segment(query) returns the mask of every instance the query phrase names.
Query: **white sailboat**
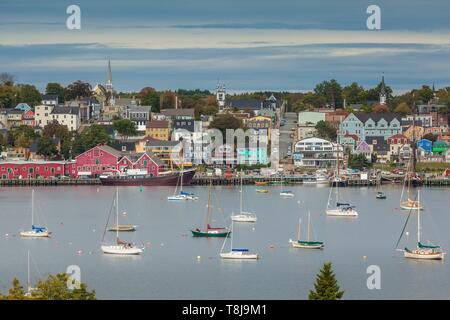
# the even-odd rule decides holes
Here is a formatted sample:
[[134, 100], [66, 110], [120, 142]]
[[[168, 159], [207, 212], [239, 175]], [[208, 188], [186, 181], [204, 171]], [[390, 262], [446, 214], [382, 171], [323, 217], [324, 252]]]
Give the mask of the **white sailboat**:
[[20, 234], [23, 237], [34, 237], [39, 238], [48, 237], [50, 236], [51, 232], [48, 231], [46, 227], [43, 227], [34, 225], [34, 189], [32, 189], [32, 200], [31, 221], [31, 230], [27, 231], [21, 231]]
[[[426, 245], [421, 243], [421, 223], [420, 219], [421, 211], [419, 208], [416, 208], [417, 214], [417, 244], [416, 248], [412, 249], [408, 249], [407, 247], [403, 250], [405, 259], [406, 258], [424, 260], [440, 260], [444, 259], [444, 253], [439, 245]], [[409, 215], [407, 219], [401, 235], [397, 243], [397, 246], [402, 236], [404, 231], [407, 223], [409, 219]], [[417, 200], [420, 204], [420, 192], [418, 189], [417, 196]]]
[[123, 241], [119, 239], [119, 215], [118, 188], [116, 188], [116, 198], [114, 202], [115, 207], [116, 211], [116, 244], [105, 244], [101, 245], [101, 250], [106, 254], [129, 255], [139, 255], [143, 250], [132, 243], [128, 243]]
[[284, 190], [283, 184], [284, 186], [284, 181], [280, 180], [280, 184], [281, 188], [280, 196], [284, 198], [291, 198], [295, 196], [294, 193], [290, 190]]
[[249, 249], [245, 248], [234, 248], [233, 245], [233, 239], [234, 235], [233, 226], [233, 222], [232, 220], [231, 233], [231, 247], [229, 252], [223, 252], [223, 251], [227, 238], [225, 238], [224, 242], [221, 249], [220, 256], [223, 259], [257, 259], [259, 258], [258, 254], [249, 252]]
[[174, 193], [172, 196], [168, 196], [167, 199], [170, 201], [179, 201], [194, 200], [198, 200], [198, 197], [196, 196], [192, 193], [184, 192], [183, 189], [183, 174], [184, 170], [182, 166], [180, 177], [180, 192], [177, 194], [178, 183], [177, 186], [175, 188]]
[[[337, 157], [337, 167], [335, 172], [335, 176], [333, 182], [331, 186], [327, 204], [326, 214], [329, 216], [352, 217], [358, 216], [358, 213], [354, 206], [348, 203], [339, 202], [339, 185], [342, 180], [339, 173], [339, 148], [338, 146]], [[332, 197], [333, 193], [333, 189], [335, 189], [336, 199], [335, 198], [336, 204], [335, 206], [331, 206]]]
[[[411, 159], [408, 163], [407, 170], [402, 188], [402, 191], [400, 199], [400, 208], [404, 210], [412, 210], [417, 209], [422, 210], [424, 209], [422, 203], [421, 204], [419, 200], [412, 200], [411, 197], [411, 188], [412, 188], [411, 184], [413, 177], [414, 179], [415, 173], [413, 169], [412, 170], [413, 165], [411, 163]], [[404, 196], [405, 193], [406, 195], [406, 200], [403, 200]], [[405, 191], [406, 188], [406, 193]]]
[[241, 222], [256, 222], [257, 218], [256, 214], [249, 212], [247, 212], [243, 211], [243, 179], [241, 174], [240, 198], [240, 212], [241, 213], [230, 216], [232, 221]]
[[307, 236], [307, 240], [301, 240], [300, 236], [301, 230], [301, 217], [299, 220], [298, 228], [297, 241], [293, 241], [291, 238], [288, 243], [291, 243], [292, 247], [296, 248], [315, 249], [323, 249], [324, 245], [324, 243], [320, 241], [311, 241], [310, 238], [310, 229], [311, 225], [310, 212], [308, 212], [308, 221]]

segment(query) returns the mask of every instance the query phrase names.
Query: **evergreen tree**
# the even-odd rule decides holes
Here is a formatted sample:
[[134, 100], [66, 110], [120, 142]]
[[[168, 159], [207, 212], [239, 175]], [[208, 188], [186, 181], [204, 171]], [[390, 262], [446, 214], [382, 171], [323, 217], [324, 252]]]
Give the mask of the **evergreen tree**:
[[338, 300], [342, 298], [344, 291], [341, 291], [334, 274], [332, 270], [332, 262], [325, 262], [322, 268], [316, 278], [316, 282], [314, 286], [315, 291], [310, 290], [309, 296], [309, 300]]

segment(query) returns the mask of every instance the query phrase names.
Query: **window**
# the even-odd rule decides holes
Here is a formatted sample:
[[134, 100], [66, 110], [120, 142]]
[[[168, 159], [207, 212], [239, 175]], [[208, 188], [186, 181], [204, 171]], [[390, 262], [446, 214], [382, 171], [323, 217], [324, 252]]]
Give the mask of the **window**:
[[148, 165], [148, 160], [144, 160], [143, 163], [143, 164], [146, 168]]
[[97, 165], [100, 164], [100, 159], [98, 158], [96, 158], [95, 162]]

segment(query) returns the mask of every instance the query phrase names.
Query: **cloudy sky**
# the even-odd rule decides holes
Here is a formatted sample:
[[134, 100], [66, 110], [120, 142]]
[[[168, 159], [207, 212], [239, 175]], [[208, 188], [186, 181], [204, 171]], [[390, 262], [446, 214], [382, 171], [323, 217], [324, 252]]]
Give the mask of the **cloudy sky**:
[[[122, 91], [138, 90], [145, 86], [152, 86], [158, 89], [197, 88], [213, 90], [219, 78], [232, 91], [272, 90], [309, 91], [319, 81], [334, 78], [345, 85], [355, 80], [368, 88], [378, 83], [383, 72], [389, 85], [397, 92], [421, 85], [435, 83], [437, 87], [450, 85], [450, 0], [398, 0], [394, 1], [336, 0], [142, 0], [112, 1], [99, 0], [0, 0], [0, 72], [14, 73], [20, 83], [33, 83], [42, 90], [48, 81], [66, 84], [79, 79], [95, 84], [105, 82], [107, 58], [111, 56], [115, 89]], [[81, 30], [66, 29], [67, 7], [75, 3], [81, 7]], [[367, 30], [367, 8], [371, 3], [381, 7], [381, 30]]]

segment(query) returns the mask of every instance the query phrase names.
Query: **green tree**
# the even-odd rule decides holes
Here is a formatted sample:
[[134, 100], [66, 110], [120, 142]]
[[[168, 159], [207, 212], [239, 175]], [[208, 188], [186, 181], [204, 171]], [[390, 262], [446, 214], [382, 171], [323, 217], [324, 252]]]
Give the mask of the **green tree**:
[[76, 156], [87, 150], [92, 148], [100, 144], [107, 144], [110, 142], [110, 138], [105, 128], [101, 125], [96, 124], [92, 124], [91, 126], [87, 128], [80, 134], [75, 136], [72, 145], [72, 157]]
[[133, 136], [137, 134], [136, 126], [134, 122], [128, 119], [118, 119], [113, 121], [113, 126], [114, 130], [118, 130], [116, 131], [123, 136], [127, 137], [129, 136]]
[[399, 113], [403, 115], [406, 115], [411, 113], [411, 109], [407, 103], [406, 102], [402, 102], [398, 104], [394, 110], [394, 112]]
[[78, 97], [89, 97], [91, 96], [92, 88], [90, 84], [89, 83], [78, 80], [69, 85], [66, 89], [65, 99], [68, 100], [72, 100], [77, 98]]
[[22, 132], [18, 135], [17, 135], [15, 139], [14, 144], [16, 147], [27, 148], [31, 145], [30, 140], [26, 135], [26, 134]]
[[53, 142], [51, 138], [46, 137], [42, 137], [38, 142], [37, 149], [37, 154], [41, 155], [45, 157], [45, 159], [51, 158], [57, 155], [58, 151], [56, 146]]
[[35, 106], [41, 103], [42, 98], [40, 93], [35, 86], [26, 84], [21, 84], [17, 86], [19, 91], [18, 97], [18, 101], [25, 103], [26, 103], [31, 106]]
[[49, 138], [59, 138], [62, 142], [69, 139], [71, 135], [66, 125], [59, 124], [56, 120], [53, 121], [44, 126], [42, 133], [43, 136]]
[[322, 120], [317, 123], [315, 127], [317, 131], [318, 137], [322, 138], [327, 140], [334, 141], [336, 140], [337, 134], [336, 129], [333, 127], [328, 123]]
[[1, 85], [0, 86], [0, 107], [3, 108], [11, 108], [17, 105], [18, 101], [19, 93], [20, 90], [16, 86], [10, 85], [6, 83], [7, 84]]
[[0, 132], [0, 152], [2, 152], [4, 147], [6, 147], [7, 143], [7, 141], [6, 137], [2, 134]]
[[326, 102], [333, 108], [335, 108], [339, 106], [342, 106], [342, 88], [340, 84], [334, 79], [329, 80], [331, 81], [324, 81], [321, 83], [316, 85], [314, 91], [317, 95], [321, 96], [326, 99]]
[[342, 89], [342, 94], [346, 101], [346, 104], [354, 104], [361, 103], [365, 102], [365, 91], [363, 87], [359, 85], [355, 82], [354, 81], [351, 85], [347, 86]]
[[8, 132], [10, 142], [9, 143], [17, 147], [28, 147], [31, 141], [38, 137], [38, 133], [37, 135], [34, 130], [31, 127], [24, 125], [21, 126], [13, 129]]
[[355, 169], [357, 169], [362, 170], [362, 169], [370, 167], [371, 164], [370, 163], [367, 159], [365, 155], [361, 154], [356, 154], [358, 155], [353, 154], [349, 154], [348, 161], [348, 167]]
[[309, 300], [338, 300], [343, 297], [344, 291], [341, 291], [334, 274], [332, 270], [332, 262], [325, 262], [322, 268], [316, 278], [316, 282], [314, 286], [314, 291], [310, 290], [309, 295]]
[[423, 85], [420, 89], [415, 91], [415, 98], [416, 96], [418, 100], [423, 103], [427, 103], [429, 101], [434, 97], [434, 93], [432, 89], [428, 86], [427, 85]]
[[87, 285], [84, 283], [79, 283], [79, 288], [69, 289], [68, 285], [69, 275], [65, 273], [60, 273], [55, 275], [49, 275], [47, 279], [38, 281], [36, 288], [36, 290], [32, 291], [31, 296], [26, 296], [24, 289], [20, 283], [16, 278], [13, 279], [12, 286], [9, 290], [7, 295], [4, 296], [0, 295], [0, 299], [15, 300], [22, 300], [26, 299], [35, 300], [96, 300], [96, 295], [95, 290], [89, 291]]
[[150, 87], [145, 87], [140, 91], [139, 96], [139, 97], [141, 101], [141, 105], [150, 106], [151, 106], [151, 111], [154, 112], [160, 112], [160, 97], [154, 88]]
[[64, 103], [65, 99], [66, 90], [61, 84], [57, 83], [48, 83], [46, 87], [45, 92], [47, 94], [57, 94], [58, 96], [58, 101], [62, 103], [63, 101]]
[[3, 297], [0, 293], [0, 300], [4, 299], [9, 300], [21, 300], [25, 299], [25, 292], [23, 287], [20, 283], [20, 282], [17, 278], [13, 278], [11, 287], [8, 291], [8, 295]]

